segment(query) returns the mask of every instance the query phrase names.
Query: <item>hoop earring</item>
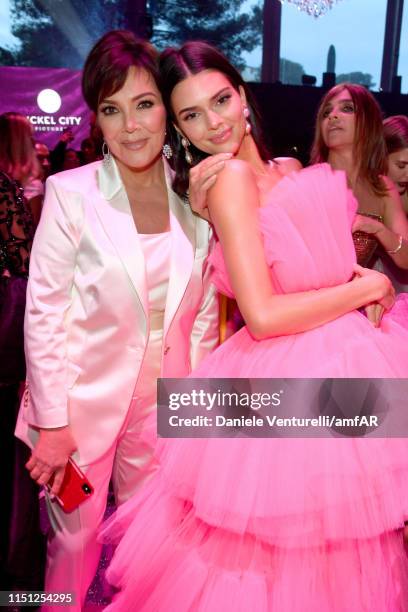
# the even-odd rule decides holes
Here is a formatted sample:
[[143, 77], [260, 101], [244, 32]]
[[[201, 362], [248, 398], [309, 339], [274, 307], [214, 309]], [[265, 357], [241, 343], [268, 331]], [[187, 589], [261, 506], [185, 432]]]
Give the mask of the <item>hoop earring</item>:
[[165, 159], [169, 159], [173, 156], [173, 152], [171, 146], [167, 143], [165, 143], [162, 148], [163, 155], [167, 158]]
[[103, 141], [102, 148], [103, 162], [106, 167], [110, 166], [112, 162], [112, 157], [108, 146], [105, 141]]
[[243, 109], [243, 113], [245, 120], [245, 134], [248, 135], [251, 133], [251, 125], [249, 120], [250, 112], [247, 106], [246, 105]]
[[183, 136], [181, 139], [181, 143], [184, 149], [185, 156], [186, 162], [190, 165], [194, 164], [193, 163], [193, 158], [191, 153], [189, 150], [190, 143], [188, 139], [187, 138]]

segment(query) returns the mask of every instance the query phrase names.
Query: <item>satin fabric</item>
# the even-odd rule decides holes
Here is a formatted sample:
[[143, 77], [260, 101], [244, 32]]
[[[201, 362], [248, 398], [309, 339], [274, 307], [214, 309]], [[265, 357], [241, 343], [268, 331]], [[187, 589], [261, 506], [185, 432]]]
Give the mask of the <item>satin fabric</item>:
[[[149, 332], [148, 295], [144, 259], [139, 236], [133, 221], [129, 202], [116, 164], [113, 159], [110, 165], [98, 162], [54, 175], [48, 179], [42, 217], [36, 233], [31, 257], [25, 323], [25, 339], [28, 390], [25, 395], [16, 432], [18, 436], [31, 446], [35, 443], [37, 427], [60, 427], [69, 423], [78, 446], [77, 460], [80, 465], [87, 465], [102, 455], [112, 446], [124, 422], [146, 349]], [[172, 171], [163, 160], [169, 199], [171, 239], [169, 283], [164, 314], [163, 343], [160, 368], [163, 377], [185, 377], [218, 342], [218, 306], [214, 289], [211, 285], [206, 262], [211, 236], [210, 226], [195, 214], [171, 189]]]
[[[154, 270], [154, 261], [145, 262], [141, 238], [136, 230], [127, 196], [114, 160], [108, 165], [98, 162], [48, 178], [43, 212], [32, 250], [25, 322], [25, 344], [27, 364], [27, 387], [20, 410], [16, 434], [32, 447], [40, 429], [70, 425], [78, 449], [73, 457], [87, 474], [95, 489], [94, 495], [70, 514], [63, 513], [57, 503], [47, 500], [52, 529], [48, 544], [46, 591], [75, 592], [77, 601], [69, 610], [80, 610], [98, 563], [100, 546], [96, 541], [96, 534], [105, 509], [108, 486], [111, 474], [117, 502], [122, 503], [156, 470], [150, 448], [141, 438], [144, 422], [155, 406], [155, 377], [160, 376], [186, 376], [218, 342], [218, 306], [214, 289], [210, 284], [206, 262], [211, 236], [209, 225], [192, 213], [191, 209], [171, 191], [171, 170], [165, 165], [169, 204], [170, 227], [165, 279], [162, 266]], [[154, 287], [160, 286], [160, 308], [149, 317], [149, 299], [153, 300]]]

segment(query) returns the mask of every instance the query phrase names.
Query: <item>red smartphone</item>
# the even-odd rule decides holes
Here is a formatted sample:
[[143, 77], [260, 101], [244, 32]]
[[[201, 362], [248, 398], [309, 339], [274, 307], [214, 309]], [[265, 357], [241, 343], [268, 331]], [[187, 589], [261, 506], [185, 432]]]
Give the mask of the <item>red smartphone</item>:
[[94, 490], [90, 482], [73, 460], [70, 457], [66, 466], [63, 481], [59, 493], [54, 497], [60, 505], [64, 512], [69, 513], [76, 509], [79, 505], [88, 499], [93, 494]]

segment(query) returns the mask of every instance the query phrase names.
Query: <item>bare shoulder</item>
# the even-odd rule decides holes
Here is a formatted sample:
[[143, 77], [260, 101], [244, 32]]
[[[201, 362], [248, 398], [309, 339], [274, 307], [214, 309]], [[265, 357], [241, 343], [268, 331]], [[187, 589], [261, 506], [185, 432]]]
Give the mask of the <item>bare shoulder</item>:
[[225, 188], [233, 189], [235, 190], [245, 185], [257, 184], [254, 172], [250, 164], [246, 161], [234, 158], [226, 161], [224, 167], [219, 174], [216, 183], [211, 189], [211, 193], [216, 193]]
[[391, 179], [387, 176], [385, 175], [381, 175], [380, 177], [383, 182], [388, 190], [394, 190], [395, 188], [394, 184]]
[[243, 160], [234, 158], [233, 159], [227, 160], [223, 169], [220, 174], [223, 174], [236, 177], [237, 176], [249, 177], [253, 177], [253, 171], [249, 163]]
[[387, 227], [396, 233], [404, 236], [408, 236], [408, 224], [401, 197], [392, 181], [388, 177], [382, 176], [382, 178], [387, 189], [386, 195], [381, 198], [385, 226]]
[[283, 175], [285, 175], [295, 171], [301, 170], [303, 167], [301, 163], [298, 159], [289, 157], [279, 157], [272, 160], [278, 163], [279, 169]]
[[383, 198], [384, 205], [389, 209], [393, 208], [402, 209], [402, 204], [400, 196], [394, 184], [388, 176], [382, 175], [381, 178], [387, 190], [387, 192]]
[[215, 183], [208, 192], [208, 204], [213, 215], [214, 207], [225, 207], [224, 204], [227, 199], [234, 202], [234, 208], [252, 206], [259, 203], [259, 196], [258, 189], [254, 172], [250, 164], [245, 161], [237, 159], [226, 160], [223, 170], [222, 168]]

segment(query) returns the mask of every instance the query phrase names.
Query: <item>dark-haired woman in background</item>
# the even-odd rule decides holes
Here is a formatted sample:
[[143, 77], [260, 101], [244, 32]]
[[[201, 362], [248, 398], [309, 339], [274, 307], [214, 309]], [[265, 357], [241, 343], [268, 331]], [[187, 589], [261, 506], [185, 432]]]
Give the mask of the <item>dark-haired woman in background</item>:
[[388, 157], [388, 176], [395, 185], [400, 195], [406, 215], [408, 216], [408, 117], [404, 115], [397, 115], [386, 118], [383, 123], [384, 129], [384, 135]]
[[28, 388], [20, 413], [18, 433], [34, 449], [27, 465], [33, 479], [44, 486], [53, 478], [51, 493], [58, 493], [67, 461], [71, 455], [88, 477], [95, 490], [93, 496], [69, 514], [64, 513], [56, 501], [46, 496], [52, 529], [49, 540], [46, 591], [75, 593], [76, 601], [70, 609], [80, 610], [95, 572], [101, 548], [95, 537], [105, 509], [110, 476], [118, 504], [126, 500], [156, 470], [150, 444], [140, 438], [146, 417], [156, 408], [156, 381], [159, 376], [175, 377], [186, 376], [217, 343], [218, 337], [218, 306], [214, 288], [210, 286], [206, 265], [211, 229], [171, 189], [172, 173], [161, 154], [165, 143], [166, 113], [158, 86], [157, 54], [152, 46], [129, 32], [115, 31], [106, 34], [91, 51], [83, 71], [83, 94], [104, 136], [104, 159], [48, 178], [44, 207], [32, 251], [25, 326]]
[[[388, 157], [388, 177], [394, 184], [399, 193], [405, 214], [408, 216], [408, 117], [401, 115], [389, 117], [383, 121], [384, 129], [384, 134]], [[387, 274], [392, 281], [395, 288], [398, 294], [408, 291], [408, 271], [400, 268], [394, 262], [391, 257], [383, 252], [379, 260], [376, 265], [376, 269]], [[407, 300], [405, 312], [406, 321], [408, 322], [408, 302]], [[401, 307], [403, 297], [398, 300], [398, 306]]]
[[[156, 447], [161, 467], [145, 488], [120, 508], [103, 533], [118, 546], [107, 576], [120, 591], [107, 610], [149, 612], [213, 612], [221, 610], [270, 612], [407, 610], [408, 570], [402, 535], [408, 508], [408, 460], [405, 440], [355, 439], [351, 437], [279, 439], [249, 438], [222, 439], [220, 429], [215, 428], [216, 439], [161, 439]], [[357, 309], [373, 302], [388, 308], [393, 302], [393, 288], [385, 275], [356, 265], [351, 231], [356, 205], [343, 172], [335, 172], [325, 163], [283, 177], [274, 164], [269, 163], [258, 146], [243, 79], [222, 54], [206, 43], [188, 42], [179, 49], [169, 49], [161, 55], [162, 92], [180, 139], [178, 167], [186, 173], [198, 150], [208, 155], [232, 153], [208, 194], [208, 207], [219, 241], [209, 258], [219, 290], [235, 296], [247, 325], [214, 351], [191, 375], [195, 378], [307, 378], [402, 377], [408, 376], [408, 332], [393, 321], [383, 330], [380, 313], [373, 326]], [[263, 414], [292, 416], [292, 406], [283, 399], [279, 409], [268, 406]], [[305, 397], [305, 413], [319, 410], [319, 401]]]

